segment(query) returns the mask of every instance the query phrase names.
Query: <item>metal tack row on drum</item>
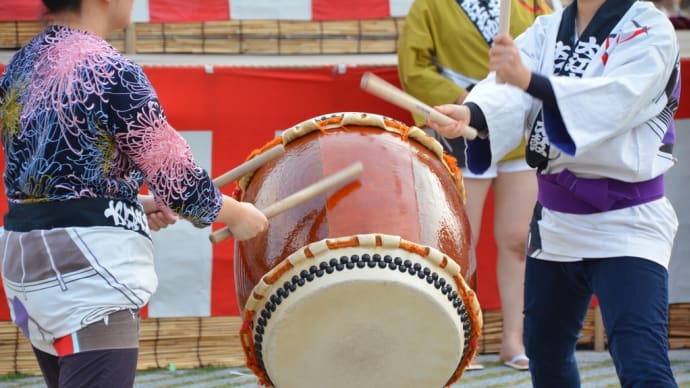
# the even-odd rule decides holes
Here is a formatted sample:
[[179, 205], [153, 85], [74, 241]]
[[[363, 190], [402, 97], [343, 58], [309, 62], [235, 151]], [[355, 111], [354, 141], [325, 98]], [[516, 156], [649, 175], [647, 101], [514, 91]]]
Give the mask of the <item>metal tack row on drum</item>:
[[444, 387], [458, 380], [476, 352], [482, 319], [471, 276], [469, 224], [465, 214], [462, 177], [452, 157], [444, 154], [440, 145], [422, 130], [379, 115], [355, 112], [330, 114], [303, 121], [264, 146], [258, 155], [282, 144], [285, 153], [239, 179], [239, 200], [251, 202], [261, 209], [355, 162], [362, 162], [363, 170], [355, 181], [340, 188], [320, 193], [272, 218], [268, 230], [254, 239], [235, 243], [235, 280], [244, 323], [240, 335], [249, 366], [263, 385], [281, 387]]

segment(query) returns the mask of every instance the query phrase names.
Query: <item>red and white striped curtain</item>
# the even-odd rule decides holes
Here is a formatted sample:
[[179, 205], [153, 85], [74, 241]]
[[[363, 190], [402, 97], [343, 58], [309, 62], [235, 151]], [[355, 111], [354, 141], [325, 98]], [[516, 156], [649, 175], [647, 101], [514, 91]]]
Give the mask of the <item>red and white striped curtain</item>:
[[[317, 21], [336, 20], [369, 19], [405, 16], [413, 0], [202, 0], [198, 1], [176, 0], [135, 0], [133, 18], [135, 22], [151, 22], [162, 23], [212, 21], [233, 19], [242, 20], [258, 19], [285, 20], [313, 20]], [[46, 11], [40, 0], [1, 0], [0, 5], [0, 21], [39, 21]]]

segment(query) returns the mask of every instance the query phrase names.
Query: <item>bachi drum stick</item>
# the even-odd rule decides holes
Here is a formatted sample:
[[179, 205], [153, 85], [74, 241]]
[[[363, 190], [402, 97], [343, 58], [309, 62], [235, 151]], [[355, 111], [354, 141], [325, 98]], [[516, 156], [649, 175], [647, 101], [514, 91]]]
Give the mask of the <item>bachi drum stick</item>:
[[[330, 189], [338, 189], [356, 180], [363, 170], [363, 163], [357, 162], [312, 184], [270, 205], [262, 210], [266, 217], [270, 218], [303, 203], [316, 196]], [[212, 243], [218, 243], [232, 236], [231, 231], [226, 226], [212, 233], [209, 238]]]
[[256, 156], [213, 180], [213, 183], [219, 188], [223, 187], [245, 175], [258, 169], [267, 163], [275, 159], [284, 154], [284, 148], [282, 144], [276, 146]]
[[[423, 114], [427, 119], [431, 119], [445, 125], [454, 122], [454, 120], [427, 105], [388, 82], [370, 72], [366, 72], [362, 77], [360, 85], [362, 89], [395, 105], [412, 112]], [[466, 126], [463, 132], [462, 136], [469, 140], [476, 138], [477, 134], [477, 130], [470, 126]]]
[[[511, 4], [512, 0], [501, 0], [500, 3], [499, 23], [499, 27], [498, 34], [510, 34], [510, 26]], [[504, 83], [504, 81], [496, 74], [496, 83]]]

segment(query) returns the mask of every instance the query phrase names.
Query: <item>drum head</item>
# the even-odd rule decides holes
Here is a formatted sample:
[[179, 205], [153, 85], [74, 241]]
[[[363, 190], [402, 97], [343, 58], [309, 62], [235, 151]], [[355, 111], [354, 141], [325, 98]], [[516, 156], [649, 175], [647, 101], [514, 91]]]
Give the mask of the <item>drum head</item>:
[[285, 262], [267, 274], [254, 290], [246, 309], [252, 317], [254, 353], [268, 380], [277, 387], [441, 387], [447, 384], [467, 358], [468, 345], [473, 334], [469, 328], [479, 324], [477, 316], [471, 317], [478, 305], [474, 296], [462, 279], [459, 266], [439, 252], [428, 247], [419, 247], [394, 236], [360, 235], [355, 237], [328, 240], [314, 243], [290, 256]]
[[358, 282], [349, 281], [347, 277], [329, 276], [317, 287], [306, 292], [294, 304], [289, 297], [285, 306], [280, 306], [265, 333], [264, 347], [271, 350], [264, 357], [267, 373], [277, 387], [411, 387], [442, 387], [452, 375], [461, 360], [464, 339], [458, 334], [458, 317], [448, 304], [439, 304], [431, 293], [427, 293], [421, 285], [408, 281], [409, 274], [391, 271], [389, 280], [378, 278], [368, 269], [355, 269]]

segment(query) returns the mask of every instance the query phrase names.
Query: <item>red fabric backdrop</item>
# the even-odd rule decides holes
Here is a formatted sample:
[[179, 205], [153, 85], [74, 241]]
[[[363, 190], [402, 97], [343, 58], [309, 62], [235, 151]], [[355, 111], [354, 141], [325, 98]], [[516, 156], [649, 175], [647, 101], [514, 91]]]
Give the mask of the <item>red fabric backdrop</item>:
[[[384, 18], [392, 16], [390, 0], [313, 0], [306, 2], [299, 0], [285, 0], [269, 5], [265, 2], [251, 5], [248, 1], [216, 0], [193, 1], [175, 0], [147, 0], [146, 14], [138, 14], [139, 8], [135, 9], [135, 19], [145, 18], [144, 21], [172, 23], [179, 22], [191, 22], [225, 20], [242, 18], [251, 19], [258, 19], [267, 18], [266, 7], [271, 7], [271, 12], [282, 14], [289, 18], [297, 18], [303, 20], [346, 20]], [[0, 21], [35, 21], [42, 17], [45, 9], [40, 0], [1, 0], [0, 5]], [[398, 13], [405, 13], [411, 0], [404, 0], [398, 8]], [[235, 5], [243, 9], [246, 14], [240, 15], [233, 15], [231, 9]]]
[[[367, 112], [385, 115], [412, 124], [411, 114], [360, 90], [359, 82], [364, 71], [371, 71], [392, 83], [399, 85], [396, 67], [349, 67], [344, 74], [336, 74], [331, 67], [300, 69], [215, 67], [211, 73], [201, 66], [183, 67], [146, 66], [145, 71], [156, 89], [171, 124], [180, 130], [213, 130], [212, 156], [213, 176], [217, 176], [243, 162], [252, 150], [263, 145], [275, 136], [275, 131], [288, 128], [297, 123], [322, 114], [345, 111]], [[492, 197], [487, 202], [478, 250], [478, 283], [477, 292], [483, 309], [496, 309], [500, 307], [495, 276], [495, 261], [496, 251], [492, 233]], [[214, 246], [212, 285], [212, 315], [237, 315], [239, 311], [234, 293], [233, 260], [232, 243], [226, 242]], [[690, 118], [690, 103], [681, 103], [677, 118]], [[6, 303], [0, 303], [0, 320], [10, 319]], [[682, 61], [683, 74], [690, 74], [690, 59]], [[682, 90], [681, 101], [690, 101], [690, 87]], [[4, 189], [0, 195], [0, 212], [6, 212]], [[0, 288], [0, 298], [5, 301], [4, 292]]]
[[186, 1], [182, 2], [178, 0], [157, 0], [155, 1], [149, 1], [149, 10], [151, 22], [162, 22], [169, 23], [176, 22], [201, 21], [228, 20], [230, 13], [228, 0], [222, 0]]
[[41, 0], [2, 0], [0, 3], [0, 21], [35, 21], [41, 18], [46, 9], [42, 4]]

